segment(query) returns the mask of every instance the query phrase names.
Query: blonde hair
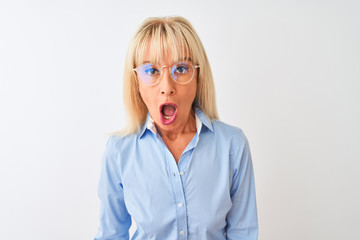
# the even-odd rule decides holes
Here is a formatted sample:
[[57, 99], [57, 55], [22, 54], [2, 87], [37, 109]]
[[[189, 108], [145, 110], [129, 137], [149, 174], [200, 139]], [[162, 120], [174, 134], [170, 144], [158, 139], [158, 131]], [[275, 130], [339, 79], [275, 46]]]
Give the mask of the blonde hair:
[[150, 60], [154, 62], [159, 62], [164, 55], [170, 51], [175, 61], [185, 58], [190, 58], [192, 62], [200, 66], [197, 78], [197, 90], [194, 104], [201, 109], [208, 118], [213, 119], [218, 119], [215, 98], [215, 93], [212, 74], [209, 62], [203, 46], [199, 38], [191, 24], [185, 19], [181, 17], [172, 17], [156, 18], [152, 17], [145, 20], [138, 29], [131, 41], [128, 50], [125, 62], [123, 80], [124, 80], [123, 93], [124, 102], [127, 114], [128, 120], [126, 128], [118, 133], [125, 135], [135, 133], [139, 131], [141, 126], [145, 121], [147, 116], [148, 110], [138, 90], [138, 83], [136, 74], [133, 70], [137, 65], [141, 64], [146, 51], [150, 46], [152, 55]]

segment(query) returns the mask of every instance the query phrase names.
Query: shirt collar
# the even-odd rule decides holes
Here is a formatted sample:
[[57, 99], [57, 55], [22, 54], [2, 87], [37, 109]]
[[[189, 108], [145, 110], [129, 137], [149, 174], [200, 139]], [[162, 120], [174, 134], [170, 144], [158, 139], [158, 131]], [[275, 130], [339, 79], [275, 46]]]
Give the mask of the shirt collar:
[[[213, 127], [211, 122], [207, 116], [202, 112], [200, 108], [196, 107], [194, 107], [195, 113], [196, 126], [198, 135], [199, 135], [203, 124], [204, 125], [210, 130], [213, 131]], [[154, 121], [150, 115], [149, 111], [145, 122], [142, 126], [140, 130], [139, 138], [143, 138], [142, 137], [146, 131], [147, 130], [148, 130], [155, 134], [157, 133], [157, 130], [155, 126]]]

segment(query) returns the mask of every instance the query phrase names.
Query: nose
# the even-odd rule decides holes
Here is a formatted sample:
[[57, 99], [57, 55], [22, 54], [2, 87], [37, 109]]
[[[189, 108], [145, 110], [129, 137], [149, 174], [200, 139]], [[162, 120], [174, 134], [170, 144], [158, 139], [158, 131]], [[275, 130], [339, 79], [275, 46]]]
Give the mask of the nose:
[[160, 81], [160, 86], [161, 94], [167, 96], [175, 94], [175, 83], [172, 79], [170, 75], [169, 68], [167, 67], [166, 66], [163, 70], [162, 75]]

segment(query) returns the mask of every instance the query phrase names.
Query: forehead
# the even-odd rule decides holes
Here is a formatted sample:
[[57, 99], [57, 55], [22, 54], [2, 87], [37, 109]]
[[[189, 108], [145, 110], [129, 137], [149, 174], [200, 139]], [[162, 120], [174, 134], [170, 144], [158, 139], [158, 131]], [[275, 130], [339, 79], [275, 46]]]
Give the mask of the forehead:
[[165, 48], [161, 49], [157, 48], [157, 46], [151, 46], [155, 44], [150, 43], [145, 49], [142, 59], [143, 61], [154, 62], [160, 62], [170, 58], [173, 59], [174, 57], [174, 52], [171, 48], [163, 49]]
[[164, 63], [166, 64], [186, 59], [191, 59], [191, 55], [188, 46], [181, 41], [177, 40], [171, 40], [164, 38], [160, 39], [151, 39], [147, 40], [145, 44], [140, 44], [137, 52], [136, 63], [137, 65], [141, 64], [145, 62], [160, 63]]
[[152, 52], [150, 48], [148, 48], [145, 53], [142, 59], [141, 63], [154, 63], [164, 65], [173, 64], [171, 63], [187, 60], [191, 61], [191, 58], [187, 56], [180, 56], [179, 54], [175, 54], [171, 51], [164, 52], [158, 57], [156, 57], [157, 54]]

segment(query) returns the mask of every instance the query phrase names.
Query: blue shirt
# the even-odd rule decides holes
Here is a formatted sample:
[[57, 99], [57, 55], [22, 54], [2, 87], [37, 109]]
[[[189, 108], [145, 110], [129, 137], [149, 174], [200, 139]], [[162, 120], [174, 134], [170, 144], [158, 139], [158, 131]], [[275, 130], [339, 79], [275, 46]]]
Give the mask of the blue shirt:
[[249, 240], [257, 240], [258, 226], [253, 168], [249, 145], [246, 137], [241, 129], [226, 124], [218, 120], [209, 120], [199, 108], [195, 108], [197, 132], [182, 154], [177, 164], [171, 153], [154, 127], [154, 123], [149, 114], [146, 121], [138, 133], [125, 136], [112, 136], [108, 139], [105, 152], [102, 159], [100, 179], [98, 187], [98, 194], [101, 200], [100, 215], [100, 224], [95, 239], [100, 240], [110, 239], [115, 240], [128, 240], [132, 216], [138, 226], [132, 240], [220, 240], [224, 239]]

